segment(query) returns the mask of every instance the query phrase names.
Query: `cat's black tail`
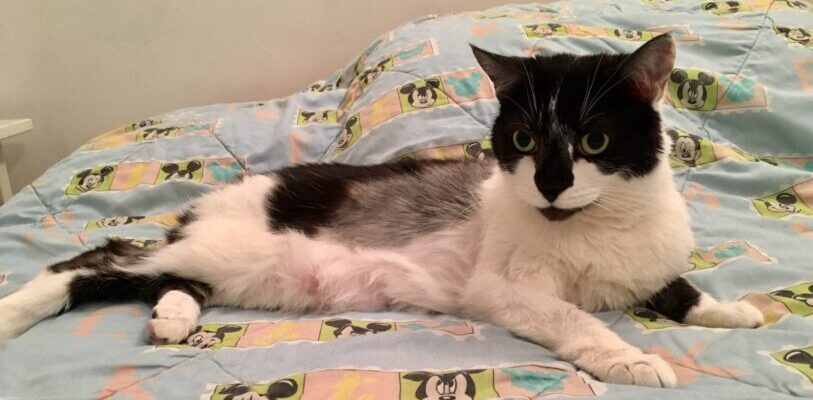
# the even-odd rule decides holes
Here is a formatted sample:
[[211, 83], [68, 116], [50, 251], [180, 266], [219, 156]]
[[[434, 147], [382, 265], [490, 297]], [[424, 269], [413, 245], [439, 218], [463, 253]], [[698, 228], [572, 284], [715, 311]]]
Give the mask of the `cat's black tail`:
[[199, 304], [203, 303], [210, 290], [207, 285], [167, 274], [141, 274], [138, 269], [138, 261], [150, 254], [151, 250], [121, 240], [111, 239], [105, 245], [83, 253], [69, 260], [52, 265], [16, 292], [0, 300], [0, 345], [17, 336], [41, 320], [48, 317], [86, 303], [107, 302], [141, 301], [153, 304], [165, 293], [170, 290], [182, 290], [194, 297]]

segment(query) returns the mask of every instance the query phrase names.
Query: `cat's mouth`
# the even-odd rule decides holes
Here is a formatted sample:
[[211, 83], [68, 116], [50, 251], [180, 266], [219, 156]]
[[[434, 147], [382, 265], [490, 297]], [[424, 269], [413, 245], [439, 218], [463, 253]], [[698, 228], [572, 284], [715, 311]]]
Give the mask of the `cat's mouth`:
[[571, 209], [564, 209], [551, 206], [546, 208], [538, 208], [541, 214], [550, 221], [563, 221], [568, 219], [580, 211], [584, 209], [584, 207], [575, 208]]

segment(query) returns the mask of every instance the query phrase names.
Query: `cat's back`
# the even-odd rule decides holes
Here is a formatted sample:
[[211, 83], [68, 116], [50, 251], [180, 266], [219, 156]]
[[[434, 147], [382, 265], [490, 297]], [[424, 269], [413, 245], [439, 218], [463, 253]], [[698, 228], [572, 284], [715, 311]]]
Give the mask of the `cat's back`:
[[351, 244], [369, 247], [399, 247], [423, 235], [450, 229], [473, 218], [479, 207], [479, 189], [482, 182], [494, 173], [494, 161], [487, 159], [479, 162], [418, 160], [407, 160], [395, 163], [369, 166], [354, 166], [339, 164], [316, 164], [291, 167], [272, 173], [275, 182], [266, 199], [266, 209], [269, 227], [275, 231], [296, 230], [312, 237], [327, 237]]

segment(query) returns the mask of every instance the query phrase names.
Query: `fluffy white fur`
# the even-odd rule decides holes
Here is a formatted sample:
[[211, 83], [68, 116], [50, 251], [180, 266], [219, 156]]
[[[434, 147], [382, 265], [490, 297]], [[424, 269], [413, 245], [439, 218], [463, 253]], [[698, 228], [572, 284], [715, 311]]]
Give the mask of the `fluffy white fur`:
[[684, 321], [689, 324], [713, 327], [729, 328], [750, 327], [757, 327], [763, 324], [764, 320], [762, 313], [752, 305], [744, 301], [720, 303], [710, 296], [702, 292], [698, 305], [689, 310]]
[[194, 298], [188, 294], [177, 290], [171, 290], [164, 294], [153, 308], [153, 318], [149, 323], [147, 328], [151, 338], [157, 342], [177, 343], [181, 342], [188, 337], [190, 332], [196, 327], [196, 323], [201, 311], [200, 306]]
[[68, 297], [68, 285], [73, 278], [79, 274], [75, 271], [58, 274], [44, 272], [25, 285], [18, 291], [0, 299], [0, 345], [17, 336], [41, 320], [57, 313], [67, 305]]
[[[585, 311], [623, 308], [649, 298], [657, 290], [684, 272], [686, 256], [694, 246], [685, 205], [675, 189], [667, 161], [663, 157], [657, 169], [645, 177], [625, 181], [616, 175], [603, 175], [587, 162], [574, 165], [574, 184], [554, 201], [555, 206], [563, 208], [588, 207], [568, 220], [557, 223], [539, 223], [538, 210], [528, 205], [541, 206], [549, 205], [533, 186], [533, 167], [523, 160], [514, 176], [497, 174], [484, 186], [485, 245], [464, 299], [470, 314], [487, 318], [545, 346], [604, 380], [611, 382], [670, 387], [676, 385], [676, 378], [669, 365], [655, 355], [647, 355], [628, 344]], [[496, 193], [516, 193], [517, 197], [500, 195]], [[505, 185], [512, 185], [515, 190], [504, 190]]]
[[[481, 211], [468, 222], [388, 250], [360, 248], [331, 239], [329, 234], [313, 239], [298, 233], [271, 233], [264, 218], [265, 196], [276, 185], [273, 176], [248, 176], [244, 181], [203, 197], [194, 204], [198, 218], [185, 229], [186, 239], [162, 248], [134, 266], [120, 267], [148, 274], [170, 273], [211, 284], [214, 291], [208, 304], [299, 311], [376, 310], [386, 308], [426, 308], [489, 320], [549, 348], [607, 382], [673, 387], [677, 380], [671, 368], [659, 356], [646, 354], [628, 344], [587, 312], [623, 308], [643, 301], [685, 271], [686, 257], [694, 246], [686, 208], [674, 185], [664, 150], [658, 168], [647, 176], [626, 181], [616, 175], [603, 175], [591, 164], [577, 162], [574, 167], [575, 183], [552, 203], [561, 208], [586, 207], [568, 220], [549, 223], [536, 208], [550, 205], [533, 186], [533, 166], [522, 160], [514, 175], [497, 170], [481, 185]], [[14, 337], [44, 317], [58, 312], [67, 302], [67, 284], [77, 272], [54, 274], [43, 273], [20, 291], [0, 301], [0, 343]], [[157, 342], [177, 343], [194, 329], [200, 308], [191, 297], [183, 292], [170, 291], [155, 305], [155, 316], [148, 328]], [[733, 328], [758, 326], [762, 321], [761, 313], [745, 303], [721, 304], [704, 294], [699, 305], [688, 312], [687, 321], [703, 325]], [[670, 139], [664, 135], [666, 149]]]

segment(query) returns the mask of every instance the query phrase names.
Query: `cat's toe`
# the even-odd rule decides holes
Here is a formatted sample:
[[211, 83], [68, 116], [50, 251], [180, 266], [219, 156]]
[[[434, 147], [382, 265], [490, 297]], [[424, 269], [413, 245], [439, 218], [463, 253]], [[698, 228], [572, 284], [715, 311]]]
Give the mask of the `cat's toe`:
[[636, 351], [622, 354], [605, 360], [596, 368], [591, 368], [593, 373], [600, 379], [608, 383], [635, 385], [653, 387], [671, 388], [677, 386], [677, 378], [671, 366], [658, 355], [641, 353]]
[[175, 344], [180, 343], [186, 339], [195, 327], [195, 323], [186, 318], [157, 318], [149, 321], [147, 329], [152, 341], [157, 344]]

